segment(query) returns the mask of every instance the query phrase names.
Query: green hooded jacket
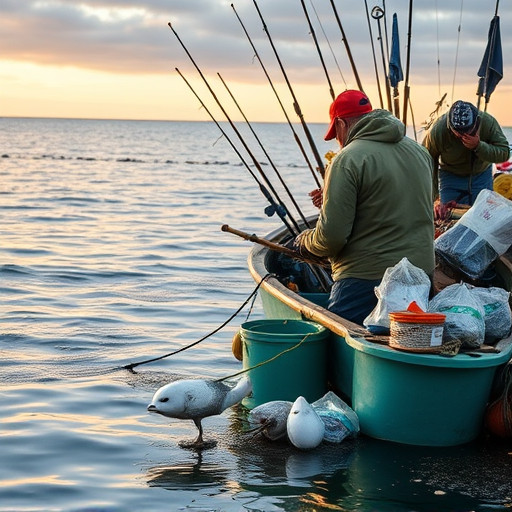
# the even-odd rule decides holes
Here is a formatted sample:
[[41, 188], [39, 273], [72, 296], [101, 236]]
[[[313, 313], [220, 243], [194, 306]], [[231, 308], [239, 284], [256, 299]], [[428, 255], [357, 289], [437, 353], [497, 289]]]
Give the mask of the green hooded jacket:
[[509, 143], [496, 119], [487, 113], [480, 111], [479, 114], [481, 119], [480, 128], [480, 141], [476, 149], [472, 151], [464, 147], [461, 141], [452, 133], [447, 124], [447, 113], [440, 117], [434, 124], [424, 138], [423, 143], [433, 158], [433, 175], [434, 197], [438, 196], [438, 168], [458, 176], [467, 176], [479, 174], [488, 168], [491, 163], [499, 163], [507, 161], [510, 154]]
[[345, 278], [378, 279], [382, 277], [386, 269], [393, 266], [406, 256], [412, 264], [432, 275], [434, 267], [434, 235], [432, 193], [432, 161], [427, 150], [406, 136], [404, 124], [385, 110], [376, 109], [365, 115], [351, 127], [346, 144], [326, 171], [322, 210], [315, 228], [304, 232], [301, 236], [304, 247], [312, 253], [330, 259], [334, 281]]

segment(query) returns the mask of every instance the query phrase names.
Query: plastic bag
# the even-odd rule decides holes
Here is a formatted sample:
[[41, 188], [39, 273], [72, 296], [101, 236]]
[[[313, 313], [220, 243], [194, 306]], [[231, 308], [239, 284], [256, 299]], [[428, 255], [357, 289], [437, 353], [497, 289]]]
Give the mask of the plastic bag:
[[470, 286], [465, 283], [458, 283], [446, 287], [435, 296], [430, 303], [428, 308], [429, 312], [437, 312], [446, 315], [443, 334], [443, 343], [455, 340], [462, 342], [462, 346], [473, 348], [479, 347], [484, 341], [485, 330], [484, 311], [483, 307], [470, 291]]
[[473, 287], [469, 289], [472, 294], [482, 306], [484, 310], [485, 334], [485, 343], [493, 344], [509, 335], [512, 325], [512, 314], [509, 302], [510, 293], [502, 288], [496, 287], [487, 288], [477, 287]]
[[311, 404], [316, 413], [320, 416], [325, 426], [324, 436], [323, 440], [332, 443], [339, 443], [346, 438], [358, 436], [359, 430], [359, 420], [356, 413], [342, 400], [330, 390], [321, 398]]
[[378, 303], [371, 313], [365, 319], [363, 323], [370, 331], [378, 333], [389, 332], [390, 324], [389, 313], [406, 310], [410, 303], [415, 301], [420, 308], [426, 311], [428, 306], [428, 302], [431, 285], [430, 280], [426, 272], [410, 263], [408, 259], [404, 257], [393, 267], [387, 267], [380, 285], [375, 288], [375, 293], [378, 299]]
[[470, 278], [477, 279], [481, 277], [490, 264], [506, 251], [512, 244], [512, 202], [494, 191], [484, 189], [478, 195], [474, 204], [462, 217], [457, 224], [438, 237], [435, 241], [435, 253], [453, 267], [460, 270]]

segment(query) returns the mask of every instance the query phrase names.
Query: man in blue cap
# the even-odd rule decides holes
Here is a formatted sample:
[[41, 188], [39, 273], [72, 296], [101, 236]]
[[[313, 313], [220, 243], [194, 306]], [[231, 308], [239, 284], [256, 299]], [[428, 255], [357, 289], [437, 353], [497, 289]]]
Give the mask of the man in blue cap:
[[459, 100], [452, 105], [448, 112], [439, 118], [430, 129], [423, 142], [434, 160], [434, 198], [440, 197], [436, 209], [436, 218], [443, 218], [445, 210], [444, 205], [450, 202], [472, 205], [481, 189], [493, 189], [492, 163], [500, 163], [508, 160], [510, 151], [509, 144], [496, 119], [486, 112], [482, 112], [470, 103]]

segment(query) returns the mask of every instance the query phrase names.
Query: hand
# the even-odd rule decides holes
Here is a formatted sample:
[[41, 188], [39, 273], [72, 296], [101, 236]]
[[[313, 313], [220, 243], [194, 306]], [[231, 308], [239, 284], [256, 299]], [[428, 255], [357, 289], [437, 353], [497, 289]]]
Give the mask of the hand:
[[305, 248], [303, 241], [305, 237], [305, 234], [311, 232], [313, 229], [307, 229], [299, 234], [293, 241], [293, 249], [299, 254], [301, 260], [318, 265], [322, 266], [330, 270], [330, 263], [328, 259], [315, 255]]
[[471, 150], [475, 150], [479, 144], [480, 141], [479, 132], [475, 133], [477, 134], [472, 135], [466, 134], [462, 134], [460, 138], [460, 139], [462, 143], [466, 148]]
[[443, 204], [438, 199], [434, 205], [434, 220], [439, 221], [445, 220], [452, 209], [457, 205], [456, 201], [452, 200], [447, 203]]
[[310, 198], [311, 197], [313, 205], [318, 208], [322, 208], [323, 198], [323, 192], [322, 188], [321, 188], [313, 190], [309, 194]]

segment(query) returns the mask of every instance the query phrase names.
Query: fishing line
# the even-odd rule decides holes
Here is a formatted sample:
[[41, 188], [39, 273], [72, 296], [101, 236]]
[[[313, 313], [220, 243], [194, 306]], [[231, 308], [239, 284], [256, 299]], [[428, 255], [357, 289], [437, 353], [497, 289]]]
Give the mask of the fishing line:
[[[252, 0], [263, 26], [263, 29], [266, 35], [280, 69], [293, 101], [293, 106], [296, 113], [303, 128], [303, 130], [317, 163], [318, 169], [323, 178], [325, 174], [325, 167], [322, 159], [319, 154], [318, 150], [312, 136], [304, 117], [298, 101], [292, 87], [285, 69], [280, 58], [269, 31], [256, 0]], [[320, 189], [320, 186], [315, 174], [314, 176]]]
[[[298, 233], [301, 230], [296, 222], [291, 216], [289, 211], [279, 197], [271, 182], [268, 179], [255, 156], [250, 149], [239, 131], [233, 122], [204, 75], [189, 51], [170, 22], [167, 24], [185, 52], [215, 101], [246, 151], [252, 160], [254, 165], [257, 169], [267, 185], [274, 195], [279, 205], [273, 204], [264, 211], [269, 216], [277, 213], [282, 220], [293, 234], [293, 230], [284, 217], [287, 214]], [[178, 72], [207, 111], [206, 107], [192, 87], [179, 71], [176, 67]]]
[[320, 27], [325, 39], [335, 63], [341, 78], [345, 86], [345, 90], [349, 88], [342, 72], [335, 53], [325, 31], [322, 23], [317, 12], [312, 0], [309, 1], [317, 19], [317, 21]]
[[278, 93], [256, 48], [242, 20], [238, 14], [233, 4], [231, 4], [234, 13], [243, 30], [245, 35], [253, 50], [255, 56], [258, 60], [262, 69], [279, 104], [292, 133], [295, 141], [300, 150], [303, 157], [310, 170], [318, 188], [321, 188], [321, 184], [317, 177], [303, 145], [297, 133], [294, 128], [292, 123]]
[[370, 16], [369, 11], [367, 0], [365, 0], [365, 6], [367, 21], [372, 51], [374, 67], [375, 76], [377, 84], [378, 92], [380, 103], [381, 109], [385, 108], [384, 107], [380, 81], [379, 76], [376, 55], [375, 47], [373, 39], [373, 32], [371, 26]]
[[455, 82], [456, 78], [457, 66], [459, 50], [460, 36], [463, 10], [463, 6], [464, 0], [461, 0], [460, 16], [459, 21], [458, 29], [457, 42], [455, 58], [454, 69], [454, 73], [453, 77], [452, 88], [451, 102], [453, 105], [454, 94]]
[[[222, 77], [220, 73], [216, 73], [226, 89], [250, 130], [254, 137], [274, 171], [280, 182], [296, 209], [299, 215], [307, 228], [311, 226], [310, 225], [290, 190], [264, 146], [252, 125], [249, 121], [241, 107], [234, 96], [232, 92]], [[300, 231], [298, 225], [295, 227]]]
[[253, 291], [238, 309], [225, 321], [218, 327], [200, 339], [186, 346], [169, 353], [158, 357], [122, 366], [121, 369], [133, 370], [135, 367], [160, 360], [179, 353], [188, 349], [200, 343], [222, 329], [232, 320], [237, 316], [253, 297], [256, 298], [257, 291], [265, 280], [273, 274], [268, 273], [261, 279]]
[[320, 59], [322, 67], [328, 83], [329, 89], [330, 94], [333, 101], [335, 100], [335, 95], [334, 91], [329, 75], [322, 53], [310, 18], [305, 4], [304, 0], [301, 0], [301, 4], [309, 27], [310, 32], [314, 42], [316, 49]]
[[[250, 174], [257, 183], [264, 197], [269, 201], [270, 205], [265, 209], [265, 213], [270, 216], [274, 213], [278, 213], [277, 214], [292, 236], [296, 236], [296, 234], [291, 226], [285, 217], [285, 215], [289, 213], [284, 204], [278, 199], [279, 203], [278, 205], [267, 188], [259, 181], [257, 177], [227, 134], [223, 129], [188, 81], [179, 70], [178, 68], [175, 68], [178, 73], [198, 100], [225, 138], [237, 155]], [[260, 173], [268, 184], [271, 189], [274, 190], [264, 173], [261, 167], [247, 147], [248, 152], [252, 157]], [[296, 223], [290, 215], [290, 221], [291, 219], [295, 226]], [[235, 131], [241, 139], [240, 133], [235, 130]], [[300, 231], [297, 224], [296, 228], [299, 233]]]
[[439, 32], [439, 17], [438, 4], [437, 0], [435, 0], [436, 18], [436, 23], [437, 45], [437, 63], [438, 85], [438, 95], [441, 96], [441, 82], [440, 59], [440, 55]]
[[352, 54], [350, 47], [347, 40], [345, 32], [342, 25], [339, 17], [338, 12], [334, 3], [334, 0], [331, 0], [330, 3], [336, 19], [339, 28], [341, 33], [343, 43], [354, 75], [360, 91], [364, 91], [354, 60]]

